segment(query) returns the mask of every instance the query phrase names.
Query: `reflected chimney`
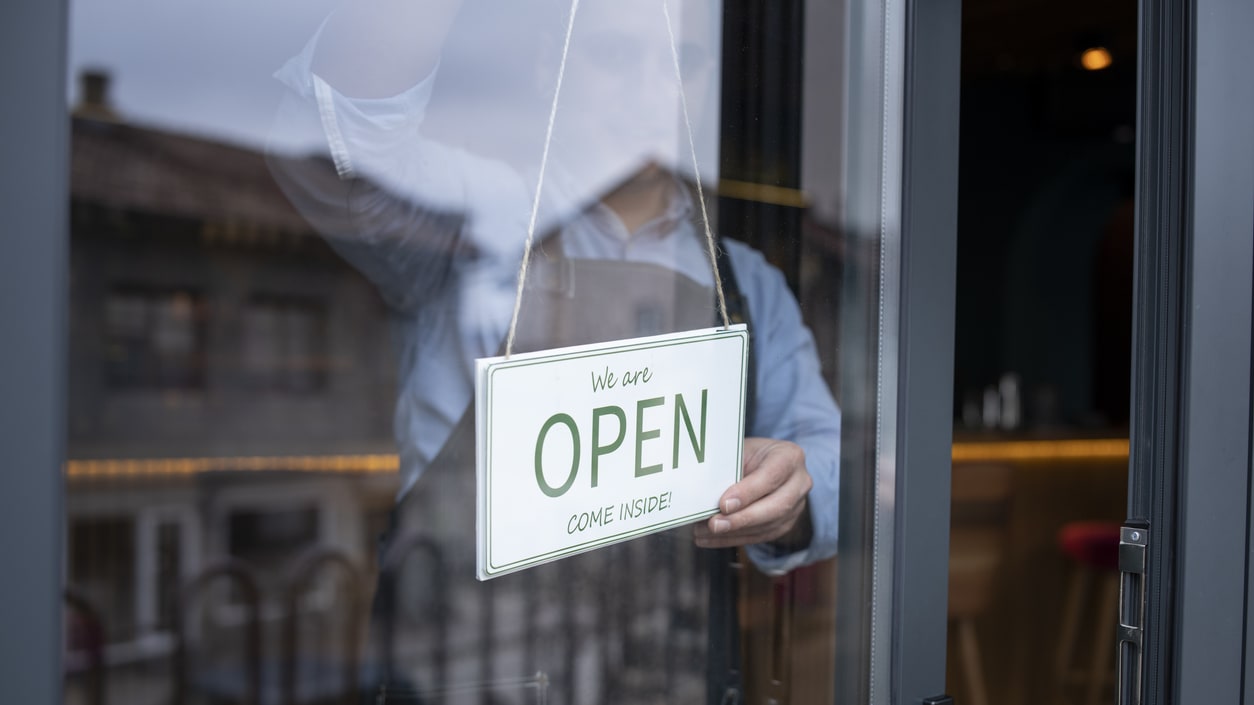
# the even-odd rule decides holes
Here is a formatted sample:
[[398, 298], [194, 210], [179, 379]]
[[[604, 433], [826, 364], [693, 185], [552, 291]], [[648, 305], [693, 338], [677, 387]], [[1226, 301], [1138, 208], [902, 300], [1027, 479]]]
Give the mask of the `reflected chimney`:
[[85, 69], [80, 74], [80, 101], [73, 111], [74, 117], [100, 121], [115, 122], [120, 120], [119, 116], [113, 109], [109, 101], [109, 89], [111, 77], [107, 71], [102, 69]]

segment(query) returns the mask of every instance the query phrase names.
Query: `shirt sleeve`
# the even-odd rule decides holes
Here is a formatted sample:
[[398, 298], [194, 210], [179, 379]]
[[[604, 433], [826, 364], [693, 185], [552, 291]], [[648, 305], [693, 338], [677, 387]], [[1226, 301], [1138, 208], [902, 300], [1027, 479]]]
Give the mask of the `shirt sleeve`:
[[421, 130], [436, 85], [438, 69], [406, 91], [383, 99], [352, 98], [341, 93], [311, 70], [321, 27], [301, 51], [274, 75], [287, 89], [276, 116], [267, 155], [276, 180], [295, 206], [340, 254], [372, 280], [393, 307], [409, 311], [434, 296], [460, 262], [485, 259], [516, 259], [522, 251], [530, 205], [520, 175], [503, 162], [482, 157], [426, 137]]
[[754, 563], [765, 572], [776, 575], [833, 556], [837, 549], [840, 438], [841, 419], [839, 410], [823, 378], [814, 339], [802, 320], [800, 310], [781, 273], [767, 263], [760, 254], [739, 243], [727, 242], [726, 246], [751, 315], [757, 399], [750, 435], [792, 441], [804, 450], [807, 469], [813, 481], [808, 504], [814, 533], [808, 548], [788, 554], [772, 544], [750, 545], [747, 550]]

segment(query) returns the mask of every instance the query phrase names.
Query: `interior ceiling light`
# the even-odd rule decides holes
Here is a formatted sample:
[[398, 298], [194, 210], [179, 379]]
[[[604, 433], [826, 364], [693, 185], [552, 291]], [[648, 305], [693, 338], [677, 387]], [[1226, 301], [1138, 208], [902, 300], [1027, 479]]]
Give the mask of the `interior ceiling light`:
[[1108, 68], [1112, 64], [1113, 60], [1110, 51], [1103, 47], [1095, 47], [1084, 50], [1081, 55], [1080, 62], [1084, 69], [1091, 71], [1096, 71]]

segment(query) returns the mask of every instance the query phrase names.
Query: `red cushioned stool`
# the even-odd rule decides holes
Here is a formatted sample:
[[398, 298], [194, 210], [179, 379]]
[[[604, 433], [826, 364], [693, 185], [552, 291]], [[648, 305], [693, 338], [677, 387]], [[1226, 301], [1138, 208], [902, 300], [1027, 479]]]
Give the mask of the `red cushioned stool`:
[[[1105, 521], [1079, 521], [1066, 524], [1058, 531], [1057, 540], [1060, 551], [1073, 562], [1074, 567], [1063, 616], [1056, 660], [1056, 673], [1060, 691], [1069, 693], [1072, 685], [1085, 685], [1085, 702], [1092, 705], [1100, 704], [1104, 689], [1114, 683], [1114, 639], [1117, 631], [1119, 580], [1118, 557], [1120, 538], [1120, 523]], [[1093, 616], [1090, 664], [1074, 663], [1081, 620], [1087, 608], [1093, 583], [1100, 581], [1097, 611]]]

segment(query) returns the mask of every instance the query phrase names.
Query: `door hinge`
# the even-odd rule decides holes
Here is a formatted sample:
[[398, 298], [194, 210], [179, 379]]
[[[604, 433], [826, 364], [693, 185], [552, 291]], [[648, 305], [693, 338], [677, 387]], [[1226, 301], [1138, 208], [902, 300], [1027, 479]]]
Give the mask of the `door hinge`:
[[1148, 540], [1149, 536], [1148, 524], [1130, 524], [1122, 527], [1118, 554], [1120, 575], [1120, 596], [1119, 601], [1117, 659], [1118, 669], [1118, 705], [1140, 705], [1142, 701], [1142, 683], [1147, 595]]

